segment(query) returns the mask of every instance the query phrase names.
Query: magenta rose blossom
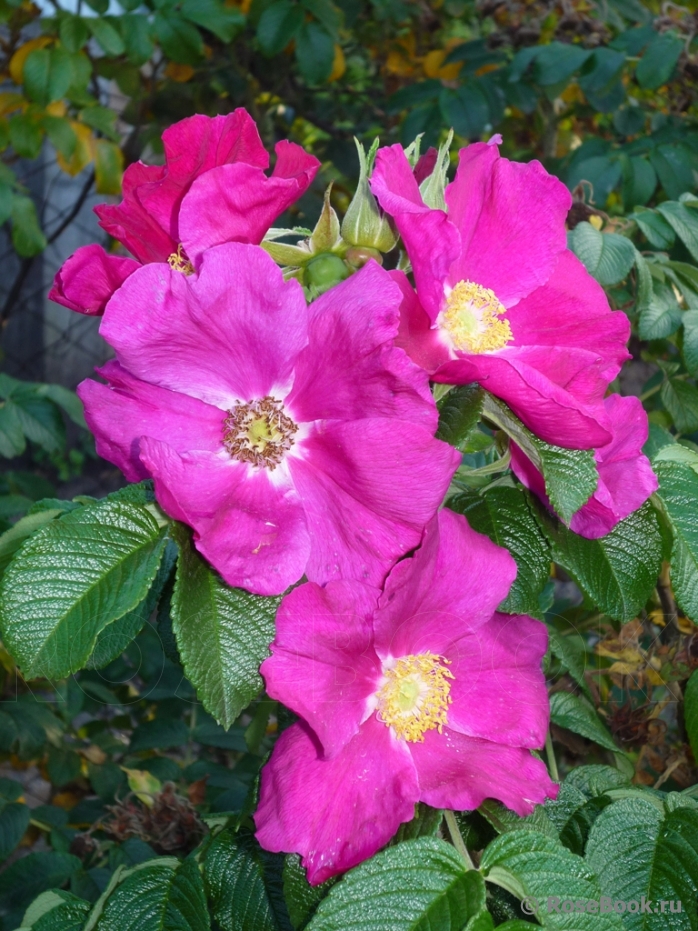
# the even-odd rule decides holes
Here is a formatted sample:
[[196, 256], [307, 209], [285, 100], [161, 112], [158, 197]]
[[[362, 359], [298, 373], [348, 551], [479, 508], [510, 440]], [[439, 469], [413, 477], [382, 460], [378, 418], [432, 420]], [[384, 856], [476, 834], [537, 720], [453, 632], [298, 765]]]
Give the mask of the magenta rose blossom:
[[458, 384], [477, 382], [505, 402], [535, 434], [554, 445], [584, 449], [609, 443], [612, 433], [602, 405], [604, 391], [628, 357], [629, 319], [621, 312], [611, 312], [603, 290], [566, 247], [565, 219], [571, 202], [569, 191], [537, 162], [519, 164], [500, 157], [496, 144], [475, 143], [462, 150], [455, 180], [446, 189], [447, 212], [426, 206], [402, 148], [398, 145], [378, 150], [371, 186], [382, 208], [393, 217], [413, 267], [417, 295], [402, 273], [394, 273], [401, 281], [404, 297], [399, 344], [439, 382]]
[[308, 582], [285, 596], [277, 615], [277, 630], [270, 657], [261, 665], [268, 692], [304, 719], [282, 733], [262, 774], [260, 802], [255, 817], [258, 841], [268, 850], [301, 853], [310, 883], [317, 884], [373, 855], [391, 838], [401, 823], [412, 819], [417, 801], [439, 808], [474, 810], [487, 798], [498, 799], [522, 816], [558, 792], [543, 763], [529, 752], [544, 744], [550, 708], [541, 663], [547, 644], [546, 625], [529, 617], [496, 613], [516, 575], [516, 564], [508, 552], [471, 529], [463, 517], [444, 509], [429, 524], [416, 554], [397, 563], [387, 578], [383, 592], [356, 581], [332, 581], [323, 588]]
[[[569, 526], [573, 532], [590, 539], [596, 539], [609, 533], [617, 523], [639, 508], [658, 487], [658, 481], [647, 458], [641, 450], [648, 437], [648, 420], [639, 398], [610, 395], [604, 402], [613, 433], [612, 441], [594, 451], [599, 476], [597, 488], [589, 500], [572, 518]], [[532, 491], [550, 508], [543, 477], [536, 467], [516, 444], [511, 443], [511, 467], [521, 482]]]
[[394, 560], [419, 543], [424, 526], [440, 504], [461, 458], [455, 449], [433, 438], [438, 418], [425, 373], [392, 343], [398, 328], [400, 293], [388, 273], [373, 262], [307, 307], [300, 283], [283, 280], [281, 271], [261, 247], [227, 243], [204, 252], [198, 273], [187, 275], [162, 264], [146, 265], [129, 277], [108, 304], [99, 331], [116, 351], [116, 358], [99, 371], [109, 385], [87, 380], [77, 388], [100, 455], [119, 466], [130, 481], [153, 477], [157, 499], [170, 516], [194, 527], [197, 547], [229, 583], [259, 594], [278, 594], [304, 575], [321, 583], [338, 577], [358, 578], [379, 586]]
[[320, 162], [295, 144], [283, 140], [275, 148], [277, 160], [271, 177], [265, 174], [270, 158], [263, 146], [254, 121], [244, 109], [238, 109], [229, 115], [212, 117], [196, 115], [176, 123], [163, 133], [165, 165], [152, 166], [139, 162], [128, 166], [123, 179], [123, 201], [117, 205], [101, 205], [95, 208], [101, 227], [130, 250], [136, 260], [110, 255], [97, 245], [83, 247], [67, 260], [57, 274], [49, 298], [82, 314], [101, 315], [111, 295], [139, 265], [154, 262], [168, 262], [181, 270], [189, 270], [205, 247], [231, 241], [259, 244], [274, 220], [307, 190], [317, 171]]

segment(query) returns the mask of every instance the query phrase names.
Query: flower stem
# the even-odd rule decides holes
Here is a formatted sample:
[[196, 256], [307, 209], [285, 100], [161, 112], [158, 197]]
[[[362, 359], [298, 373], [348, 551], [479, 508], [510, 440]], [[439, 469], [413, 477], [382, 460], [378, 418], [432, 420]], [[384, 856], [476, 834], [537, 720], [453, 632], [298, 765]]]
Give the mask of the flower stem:
[[546, 737], [545, 747], [551, 778], [556, 782], [560, 781], [558, 769], [553, 747], [550, 731], [548, 730]]
[[454, 846], [458, 851], [466, 862], [469, 869], [476, 869], [470, 856], [462, 836], [453, 811], [449, 810], [445, 810], [444, 815], [447, 826]]

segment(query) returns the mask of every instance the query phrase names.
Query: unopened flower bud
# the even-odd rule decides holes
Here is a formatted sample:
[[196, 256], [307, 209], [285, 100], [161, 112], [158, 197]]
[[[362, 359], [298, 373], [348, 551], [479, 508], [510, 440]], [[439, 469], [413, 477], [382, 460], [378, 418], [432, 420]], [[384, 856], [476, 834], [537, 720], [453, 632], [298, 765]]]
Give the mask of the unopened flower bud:
[[305, 282], [315, 296], [318, 296], [351, 275], [351, 270], [347, 265], [337, 254], [325, 253], [317, 256], [308, 263], [305, 269]]
[[376, 250], [380, 253], [388, 252], [393, 249], [397, 241], [397, 237], [388, 218], [380, 209], [369, 187], [368, 180], [370, 169], [379, 140], [374, 142], [367, 156], [361, 143], [355, 138], [360, 164], [360, 175], [356, 191], [343, 220], [341, 228], [342, 238], [352, 246], [365, 247]]

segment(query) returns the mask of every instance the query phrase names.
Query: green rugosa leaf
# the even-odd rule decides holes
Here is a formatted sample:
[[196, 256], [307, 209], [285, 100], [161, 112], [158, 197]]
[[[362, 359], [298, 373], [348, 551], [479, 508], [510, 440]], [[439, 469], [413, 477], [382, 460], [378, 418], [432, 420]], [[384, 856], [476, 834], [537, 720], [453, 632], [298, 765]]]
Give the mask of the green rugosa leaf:
[[[643, 897], [652, 902], [651, 910], [626, 911], [622, 917], [626, 931], [693, 931], [698, 923], [696, 908], [696, 890], [698, 886], [698, 810], [681, 806], [664, 814], [652, 802], [639, 798], [624, 798], [605, 808], [597, 818], [591, 830], [587, 846], [586, 861], [598, 876], [602, 892], [616, 900], [643, 902]], [[675, 908], [681, 903], [681, 913], [670, 912], [669, 904], [672, 900]], [[661, 899], [666, 901], [665, 912], [662, 912]]]
[[550, 549], [530, 508], [524, 492], [520, 488], [496, 487], [482, 494], [472, 493], [459, 494], [449, 500], [448, 505], [451, 509], [467, 517], [469, 524], [477, 531], [486, 535], [495, 542], [509, 550], [517, 565], [517, 576], [508, 595], [500, 606], [500, 610], [512, 613], [526, 613], [538, 615], [540, 611], [539, 596], [547, 581], [550, 573]]
[[698, 260], [698, 210], [681, 203], [669, 201], [660, 205], [657, 209], [674, 231], [677, 236], [681, 239], [694, 259]]
[[316, 886], [312, 886], [308, 883], [305, 870], [301, 864], [300, 857], [296, 854], [292, 854], [285, 857], [283, 872], [283, 892], [290, 920], [294, 931], [303, 931], [315, 913], [319, 904], [335, 883], [337, 879], [331, 879], [326, 882]]
[[691, 619], [698, 620], [698, 523], [695, 518], [698, 505], [698, 475], [691, 465], [673, 461], [655, 461], [654, 467], [660, 483], [658, 495], [673, 532], [671, 559], [671, 578], [674, 594], [680, 607]]
[[308, 931], [381, 931], [389, 927], [393, 931], [424, 931], [437, 928], [441, 931], [460, 931], [474, 917], [483, 911], [485, 903], [484, 884], [480, 875], [470, 870], [453, 847], [438, 839], [423, 837], [386, 849], [348, 873], [320, 904], [314, 917], [308, 926]]
[[481, 868], [488, 882], [501, 886], [520, 899], [527, 897], [540, 903], [536, 916], [544, 928], [554, 929], [563, 928], [578, 931], [622, 931], [623, 926], [618, 915], [575, 913], [571, 915], [548, 910], [547, 903], [550, 898], [561, 900], [599, 900], [601, 891], [597, 878], [582, 858], [572, 853], [555, 840], [538, 832], [529, 830], [506, 833], [494, 840], [484, 851], [481, 862]]
[[477, 426], [481, 414], [484, 397], [484, 392], [479, 385], [474, 383], [455, 387], [438, 403], [439, 420], [436, 437], [461, 450], [464, 449], [470, 436]]
[[174, 632], [184, 668], [204, 707], [227, 729], [262, 688], [259, 666], [269, 654], [268, 646], [274, 636], [274, 618], [280, 599], [253, 595], [230, 587], [201, 559], [192, 547], [186, 530], [181, 526], [176, 533], [180, 554], [171, 611]]
[[553, 507], [562, 520], [568, 523], [571, 518], [588, 500], [595, 490], [598, 482], [598, 477], [593, 450], [571, 450], [553, 446], [534, 436], [511, 412], [504, 404], [487, 394], [483, 404], [483, 414], [511, 437], [542, 473], [545, 481], [547, 494]]
[[602, 233], [587, 222], [581, 222], [568, 235], [569, 247], [583, 263], [591, 275], [601, 284], [606, 286], [615, 284], [627, 277], [635, 261], [635, 252], [632, 242], [625, 237], [614, 233]]
[[283, 858], [263, 850], [250, 833], [235, 834], [230, 830], [224, 830], [213, 841], [207, 851], [204, 863], [204, 878], [207, 896], [215, 919], [223, 931], [293, 931], [283, 896], [282, 878]]
[[567, 692], [557, 692], [551, 696], [550, 702], [551, 710], [551, 721], [555, 724], [588, 738], [606, 749], [618, 752], [618, 748], [608, 729], [600, 720], [593, 706], [585, 700]]
[[662, 536], [656, 512], [648, 503], [622, 521], [607, 535], [594, 541], [575, 534], [560, 525], [555, 526], [543, 516], [544, 525], [552, 544], [554, 559], [567, 570], [601, 610], [613, 618], [624, 621], [631, 620], [644, 605], [655, 586], [660, 572], [664, 548]]
[[144, 598], [157, 573], [167, 540], [165, 531], [146, 509], [123, 501], [108, 500], [69, 513], [38, 530], [15, 557], [5, 573], [0, 588], [0, 626], [4, 640], [28, 679], [37, 676], [62, 677], [83, 667], [93, 650], [99, 631], [137, 606]]
[[119, 883], [103, 903], [96, 903], [102, 911], [94, 927], [96, 931], [192, 931], [210, 931], [210, 924], [202, 880], [198, 865], [192, 858], [180, 862], [168, 857], [160, 860], [149, 861], [121, 874]]
[[60, 890], [51, 890], [41, 894], [28, 908], [25, 914], [20, 931], [82, 931], [85, 922], [90, 910], [90, 904], [69, 892]]
[[698, 759], [698, 670], [694, 670], [689, 680], [684, 692], [684, 714], [686, 730], [694, 757]]

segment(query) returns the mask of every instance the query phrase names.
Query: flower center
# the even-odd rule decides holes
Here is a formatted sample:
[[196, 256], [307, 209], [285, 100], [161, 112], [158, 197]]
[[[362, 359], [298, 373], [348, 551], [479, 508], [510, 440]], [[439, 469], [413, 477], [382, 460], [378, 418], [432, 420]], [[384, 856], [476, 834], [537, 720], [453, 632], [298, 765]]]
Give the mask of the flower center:
[[392, 668], [383, 669], [385, 681], [376, 695], [378, 703], [377, 710], [378, 719], [394, 729], [396, 737], [411, 742], [423, 742], [426, 730], [438, 729], [441, 734], [443, 725], [447, 723], [448, 706], [451, 702], [449, 680], [455, 677], [445, 666], [449, 663], [444, 658], [429, 652], [419, 654], [400, 657]]
[[171, 254], [168, 258], [167, 261], [170, 267], [174, 270], [182, 273], [188, 276], [194, 273], [194, 268], [187, 256], [183, 248], [182, 244], [179, 244], [176, 252]]
[[282, 460], [285, 452], [295, 443], [293, 437], [298, 428], [291, 418], [286, 415], [281, 402], [269, 395], [261, 399], [247, 403], [238, 403], [229, 411], [224, 423], [223, 443], [232, 457], [240, 461], [274, 470]]
[[500, 350], [514, 338], [508, 321], [500, 318], [507, 310], [500, 302], [493, 291], [471, 281], [461, 280], [454, 287], [448, 297], [445, 309], [440, 313], [438, 323], [447, 330], [455, 348], [465, 352], [478, 354]]

